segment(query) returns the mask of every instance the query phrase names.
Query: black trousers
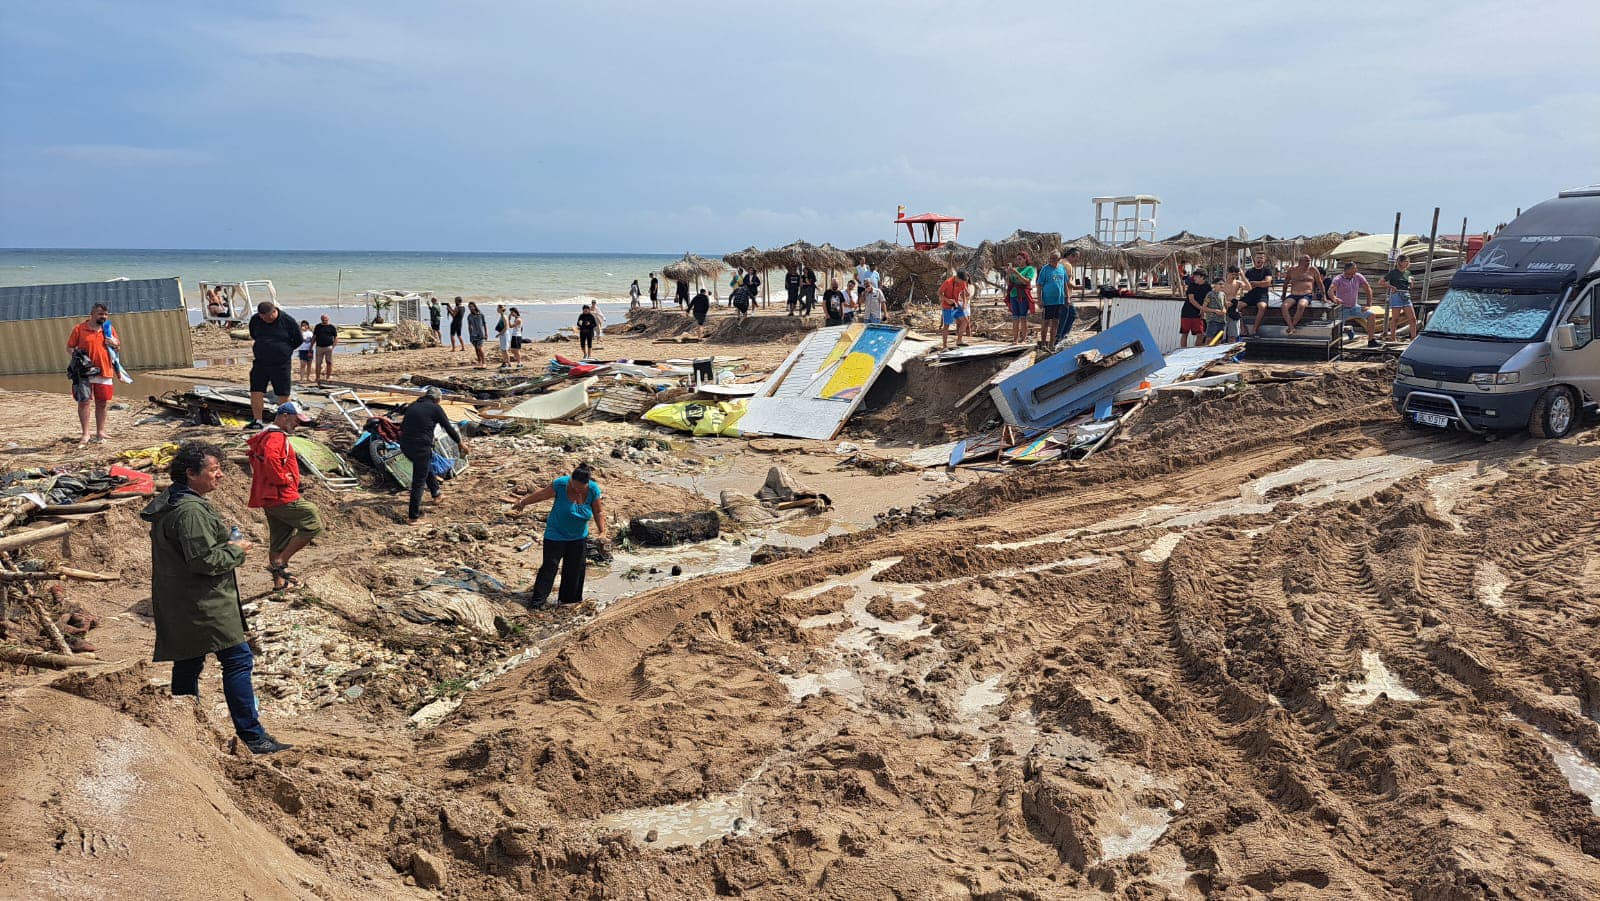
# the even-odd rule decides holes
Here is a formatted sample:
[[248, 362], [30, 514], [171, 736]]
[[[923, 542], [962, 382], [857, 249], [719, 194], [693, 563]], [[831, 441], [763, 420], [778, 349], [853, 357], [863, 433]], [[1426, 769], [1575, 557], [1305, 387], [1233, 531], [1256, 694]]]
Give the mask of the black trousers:
[[594, 330], [584, 330], [580, 329], [579, 334], [581, 355], [587, 356], [592, 352], [595, 334]]
[[404, 453], [412, 466], [408, 515], [411, 520], [420, 517], [422, 492], [425, 486], [432, 493], [437, 494], [440, 490], [440, 481], [432, 471], [433, 454], [431, 449], [423, 453], [415, 455], [409, 452]]
[[558, 601], [564, 605], [575, 605], [581, 603], [586, 571], [585, 557], [587, 541], [583, 539], [567, 541], [544, 538], [543, 543], [543, 555], [529, 603], [529, 607], [539, 607], [545, 604], [554, 585], [558, 567], [561, 577]]

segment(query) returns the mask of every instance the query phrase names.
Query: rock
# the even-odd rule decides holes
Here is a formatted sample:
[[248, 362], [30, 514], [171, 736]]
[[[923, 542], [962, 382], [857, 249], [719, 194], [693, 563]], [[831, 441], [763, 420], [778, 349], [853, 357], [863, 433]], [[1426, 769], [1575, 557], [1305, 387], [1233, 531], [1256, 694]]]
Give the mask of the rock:
[[675, 576], [681, 576], [683, 571], [681, 566], [676, 564], [671, 567], [670, 575]]
[[717, 537], [720, 533], [720, 515], [715, 511], [697, 511], [683, 514], [652, 514], [633, 518], [629, 524], [629, 537], [639, 545], [660, 547], [702, 541]]
[[410, 863], [410, 869], [419, 887], [427, 889], [442, 889], [447, 881], [447, 873], [444, 862], [425, 850], [419, 849], [413, 852]]
[[805, 551], [801, 548], [785, 546], [766, 545], [753, 552], [750, 559], [752, 564], [759, 565], [804, 555]]
[[644, 840], [648, 843], [652, 843], [658, 840], [659, 835], [658, 830], [652, 829], [647, 832]]

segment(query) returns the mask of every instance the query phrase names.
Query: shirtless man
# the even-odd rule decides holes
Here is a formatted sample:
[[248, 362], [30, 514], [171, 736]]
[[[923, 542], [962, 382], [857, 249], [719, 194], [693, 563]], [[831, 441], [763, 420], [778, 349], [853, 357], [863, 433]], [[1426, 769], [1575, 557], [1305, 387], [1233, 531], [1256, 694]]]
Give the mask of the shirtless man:
[[1314, 299], [1322, 301], [1324, 288], [1320, 275], [1312, 266], [1311, 256], [1301, 253], [1294, 266], [1285, 271], [1284, 298], [1282, 304], [1287, 325], [1286, 334], [1292, 335]]
[[1250, 287], [1238, 265], [1229, 265], [1224, 278], [1217, 287], [1225, 299], [1226, 319], [1226, 341], [1235, 341], [1239, 338], [1240, 325], [1244, 311], [1240, 299]]

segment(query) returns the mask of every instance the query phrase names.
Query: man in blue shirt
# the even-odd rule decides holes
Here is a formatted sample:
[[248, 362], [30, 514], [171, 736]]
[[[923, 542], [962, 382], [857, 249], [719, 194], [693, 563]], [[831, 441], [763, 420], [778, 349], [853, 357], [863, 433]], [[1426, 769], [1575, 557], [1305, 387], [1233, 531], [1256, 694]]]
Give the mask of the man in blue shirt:
[[[1066, 334], [1061, 328], [1064, 308], [1070, 308], [1066, 301], [1068, 286], [1068, 269], [1063, 265], [1060, 252], [1051, 252], [1047, 265], [1041, 268], [1037, 276], [1042, 308], [1040, 342], [1047, 347], [1054, 347], [1058, 339]], [[1066, 319], [1066, 328], [1070, 330], [1070, 319]]]

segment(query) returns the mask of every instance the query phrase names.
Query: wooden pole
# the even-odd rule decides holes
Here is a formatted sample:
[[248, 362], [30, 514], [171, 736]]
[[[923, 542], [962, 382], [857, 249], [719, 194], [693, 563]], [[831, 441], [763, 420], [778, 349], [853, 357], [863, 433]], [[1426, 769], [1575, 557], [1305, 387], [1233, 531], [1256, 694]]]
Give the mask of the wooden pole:
[[74, 523], [58, 523], [46, 527], [13, 534], [0, 537], [0, 552], [15, 550], [49, 539], [64, 536], [74, 527]]
[[24, 605], [28, 607], [48, 636], [58, 652], [66, 656], [71, 656], [72, 652], [64, 637], [37, 599], [24, 594], [22, 598]]
[[1401, 222], [1401, 212], [1396, 212], [1391, 245], [1390, 262], [1392, 264], [1397, 253], [1398, 243], [1398, 238]]
[[59, 669], [100, 664], [108, 661], [91, 658], [43, 652], [3, 644], [0, 648], [0, 662], [32, 666], [41, 666]]
[[56, 570], [43, 572], [15, 571], [0, 571], [0, 582], [65, 581], [70, 579], [74, 580], [100, 582], [110, 582], [119, 581], [119, 576], [65, 568], [60, 568]]
[[1421, 305], [1428, 302], [1431, 279], [1431, 273], [1433, 266], [1433, 254], [1436, 244], [1440, 208], [1435, 207], [1431, 226], [1429, 242], [1429, 255], [1425, 265], [1422, 290], [1417, 309], [1421, 310]]
[[1464, 217], [1461, 229], [1460, 238], [1458, 245], [1458, 267], [1465, 256], [1465, 243], [1467, 231], [1467, 218]]

